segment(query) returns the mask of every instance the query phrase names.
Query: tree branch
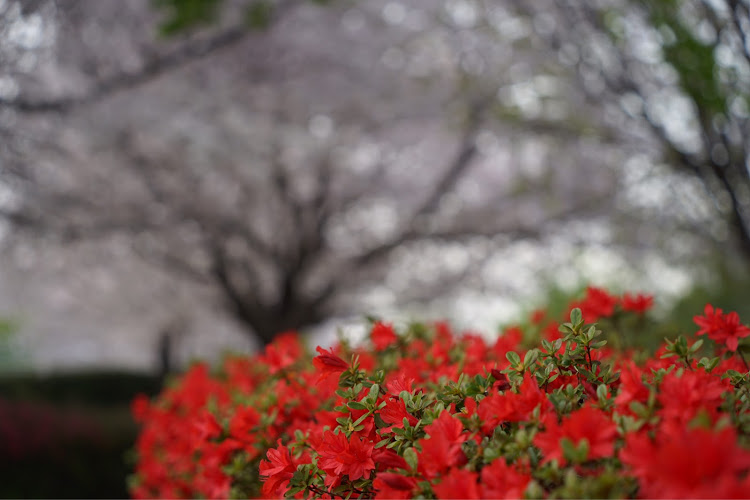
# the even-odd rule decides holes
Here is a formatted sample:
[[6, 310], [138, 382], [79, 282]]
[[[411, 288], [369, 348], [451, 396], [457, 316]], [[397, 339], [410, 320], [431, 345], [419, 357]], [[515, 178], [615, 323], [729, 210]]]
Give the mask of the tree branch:
[[453, 189], [460, 178], [470, 165], [477, 152], [475, 140], [477, 131], [493, 97], [485, 96], [476, 100], [470, 106], [467, 118], [466, 129], [461, 140], [458, 151], [453, 160], [421, 205], [414, 213], [413, 219], [429, 214], [434, 213], [442, 196]]
[[240, 41], [247, 35], [248, 31], [244, 26], [235, 26], [207, 38], [188, 42], [162, 56], [156, 58], [146, 63], [139, 71], [130, 73], [122, 73], [95, 82], [87, 94], [49, 99], [31, 99], [17, 98], [12, 100], [0, 98], [0, 106], [11, 108], [23, 113], [47, 113], [54, 112], [63, 113], [79, 106], [96, 102], [117, 92], [134, 88], [140, 86], [188, 63], [204, 57]]
[[[87, 94], [76, 96], [70, 96], [48, 99], [27, 99], [22, 97], [11, 99], [0, 98], [0, 107], [7, 107], [23, 113], [63, 113], [83, 105], [94, 103], [120, 91], [128, 90], [144, 84], [180, 67], [238, 43], [251, 33], [251, 29], [244, 24], [238, 24], [207, 36], [195, 38], [162, 55], [146, 62], [139, 71], [118, 74], [95, 82]], [[278, 18], [291, 9], [296, 3], [291, 0], [281, 0], [273, 10], [273, 17]]]

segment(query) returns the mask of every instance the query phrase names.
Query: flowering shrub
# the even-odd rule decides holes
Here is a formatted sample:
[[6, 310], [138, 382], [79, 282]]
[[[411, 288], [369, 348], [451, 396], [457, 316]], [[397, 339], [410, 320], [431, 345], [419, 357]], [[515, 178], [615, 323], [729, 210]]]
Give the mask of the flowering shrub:
[[609, 347], [633, 332], [626, 325], [642, 328], [653, 299], [644, 295], [616, 297], [601, 289], [589, 288], [584, 299], [571, 304], [563, 324], [548, 320], [542, 311], [535, 312], [527, 325], [507, 329], [493, 344], [470, 332], [456, 337], [446, 324], [414, 325], [402, 330], [381, 322], [373, 323], [367, 347], [353, 347], [344, 343], [332, 348], [319, 347], [312, 360], [294, 333], [283, 334], [260, 355], [227, 359], [220, 373], [211, 374], [205, 364], [195, 365], [152, 403], [142, 397], [133, 402], [134, 414], [143, 427], [137, 445], [138, 461], [130, 492], [136, 497], [211, 497], [437, 498], [602, 497], [736, 498], [750, 495], [750, 373], [743, 357], [743, 340], [750, 332], [735, 315], [707, 305], [704, 315], [695, 317], [699, 338], [669, 340], [653, 355]]
[[0, 464], [3, 464], [45, 455], [64, 458], [68, 450], [73, 446], [81, 444], [104, 447], [105, 439], [103, 430], [97, 421], [82, 412], [69, 409], [62, 410], [50, 404], [28, 401], [13, 401], [0, 398]]

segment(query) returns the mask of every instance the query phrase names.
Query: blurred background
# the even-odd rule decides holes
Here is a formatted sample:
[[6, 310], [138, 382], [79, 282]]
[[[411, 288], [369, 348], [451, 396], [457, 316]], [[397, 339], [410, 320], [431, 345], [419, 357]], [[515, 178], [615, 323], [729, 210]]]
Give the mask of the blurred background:
[[123, 497], [134, 428], [126, 409], [136, 392], [156, 393], [165, 375], [197, 358], [215, 360], [227, 351], [253, 352], [287, 329], [312, 335], [311, 343], [331, 343], [339, 330], [357, 337], [365, 314], [398, 320], [441, 318], [488, 335], [552, 298], [575, 294], [589, 284], [656, 295], [657, 311], [675, 333], [695, 331], [690, 320], [709, 301], [750, 318], [750, 41], [750, 3], [746, 0], [127, 0], [0, 0], [0, 317], [0, 496]]

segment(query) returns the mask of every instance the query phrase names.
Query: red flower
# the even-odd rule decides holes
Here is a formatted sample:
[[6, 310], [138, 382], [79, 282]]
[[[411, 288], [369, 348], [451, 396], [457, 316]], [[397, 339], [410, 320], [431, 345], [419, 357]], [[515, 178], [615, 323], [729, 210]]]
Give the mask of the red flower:
[[663, 418], [677, 421], [686, 426], [696, 415], [701, 410], [707, 411], [714, 422], [718, 417], [718, 408], [723, 401], [722, 393], [730, 388], [728, 380], [723, 380], [702, 370], [686, 371], [679, 377], [672, 372], [665, 376], [659, 388], [658, 402], [663, 406], [659, 411], [659, 415]]
[[507, 376], [499, 370], [493, 367], [490, 371], [491, 374], [495, 380], [493, 388], [499, 391], [505, 391], [511, 388], [511, 385]]
[[375, 498], [390, 499], [408, 499], [413, 497], [412, 493], [417, 484], [417, 480], [412, 477], [408, 477], [395, 473], [382, 472], [378, 474], [372, 485], [377, 491]]
[[504, 459], [499, 459], [482, 469], [481, 476], [481, 483], [482, 497], [487, 498], [508, 499], [523, 498], [525, 490], [531, 480], [530, 474], [520, 472], [515, 468], [507, 465]]
[[[625, 447], [620, 451], [620, 459], [638, 480], [640, 485], [639, 496], [647, 498], [727, 498], [735, 496], [741, 489], [739, 475], [746, 473], [750, 465], [750, 453], [738, 446], [736, 432], [731, 426], [717, 432], [701, 428], [688, 429], [681, 425], [667, 425], [662, 427], [653, 441], [643, 432], [627, 435]], [[743, 496], [748, 494], [746, 489]]]
[[647, 402], [650, 392], [647, 386], [643, 383], [642, 378], [643, 371], [631, 361], [627, 361], [623, 366], [620, 372], [620, 383], [617, 395], [615, 399], [615, 404], [620, 412], [625, 413], [630, 413], [630, 402], [637, 401], [644, 404]]
[[378, 471], [383, 471], [389, 469], [407, 469], [408, 466], [405, 459], [392, 450], [382, 447], [373, 451], [373, 460], [376, 462]]
[[195, 478], [195, 488], [202, 493], [206, 498], [213, 499], [224, 499], [229, 497], [231, 485], [231, 478], [224, 472], [217, 468], [214, 468], [204, 471]]
[[148, 397], [144, 394], [138, 394], [131, 403], [131, 412], [134, 421], [140, 424], [144, 423], [147, 419], [149, 415], [150, 406], [150, 402]]
[[200, 441], [204, 441], [218, 437], [221, 433], [222, 429], [220, 425], [218, 424], [214, 415], [205, 410], [194, 420], [194, 426], [197, 433], [197, 439]]
[[267, 454], [268, 460], [262, 460], [259, 467], [260, 475], [263, 480], [262, 493], [267, 496], [282, 497], [288, 488], [289, 481], [293, 476], [296, 471], [297, 465], [293, 461], [288, 447], [281, 444], [281, 438], [277, 442], [277, 448], [268, 450]]
[[600, 317], [610, 317], [614, 312], [615, 307], [619, 301], [618, 298], [609, 294], [604, 289], [589, 286], [586, 290], [586, 295], [582, 301], [572, 304], [571, 310], [576, 307], [580, 308], [585, 322], [590, 323], [596, 322]]
[[352, 434], [348, 440], [344, 433], [335, 434], [329, 430], [324, 433], [323, 441], [317, 450], [319, 456], [318, 467], [338, 480], [345, 474], [352, 481], [362, 478], [369, 478], [375, 468], [375, 464], [372, 457], [375, 443], [362, 439], [358, 434]]
[[600, 410], [591, 406], [585, 406], [563, 419], [562, 423], [558, 424], [553, 414], [546, 422], [546, 429], [535, 436], [534, 443], [542, 452], [544, 456], [543, 463], [555, 459], [560, 463], [564, 463], [563, 450], [560, 444], [561, 438], [568, 438], [574, 446], [578, 446], [582, 440], [586, 440], [589, 447], [587, 459], [591, 460], [611, 456], [614, 449], [614, 441], [617, 435], [616, 425], [607, 414]]
[[407, 378], [404, 373], [400, 373], [393, 377], [385, 384], [386, 388], [391, 395], [398, 397], [402, 391], [406, 391], [411, 393], [413, 389], [414, 378]]
[[428, 477], [436, 477], [449, 468], [459, 464], [465, 459], [461, 446], [469, 437], [463, 433], [463, 423], [452, 416], [448, 411], [444, 410], [437, 419], [425, 427], [425, 431], [430, 438], [420, 440], [422, 451], [419, 455], [419, 468]]
[[623, 310], [642, 314], [649, 310], [653, 305], [653, 296], [644, 294], [639, 294], [634, 296], [626, 292], [623, 296], [621, 303]]
[[290, 366], [296, 362], [300, 357], [302, 353], [302, 347], [296, 333], [291, 331], [285, 332], [279, 335], [265, 348], [265, 352], [262, 358], [269, 366], [271, 375]]
[[495, 343], [492, 347], [492, 351], [500, 362], [507, 365], [506, 356], [507, 352], [518, 348], [523, 337], [523, 333], [521, 329], [517, 327], [509, 327], [498, 337]]
[[321, 372], [318, 380], [319, 382], [332, 375], [338, 374], [348, 369], [349, 365], [342, 359], [338, 356], [334, 354], [332, 349], [326, 350], [319, 346], [315, 348], [319, 355], [313, 359], [313, 363], [316, 369]]
[[737, 350], [739, 339], [746, 337], [750, 335], [750, 328], [740, 324], [738, 315], [735, 311], [725, 315], [720, 307], [715, 309], [712, 305], [706, 304], [704, 311], [704, 316], [696, 316], [692, 319], [700, 328], [696, 335], [706, 334], [711, 339], [720, 344], [725, 344], [729, 351], [733, 352]]
[[406, 418], [410, 425], [413, 426], [417, 424], [418, 420], [417, 418], [407, 412], [404, 401], [399, 398], [387, 400], [384, 408], [380, 410], [379, 415], [384, 422], [391, 425], [382, 430], [389, 433], [393, 427], [400, 428], [404, 428], [403, 419]]
[[478, 477], [477, 473], [461, 469], [452, 469], [448, 474], [444, 476], [439, 484], [433, 485], [433, 491], [438, 499], [477, 499], [481, 498], [477, 481]]
[[382, 351], [397, 342], [397, 337], [392, 326], [392, 325], [379, 322], [376, 322], [373, 326], [371, 333], [371, 339], [374, 346], [377, 351]]
[[543, 412], [552, 406], [531, 375], [527, 372], [517, 394], [507, 391], [503, 394], [494, 394], [485, 398], [479, 403], [478, 412], [483, 424], [482, 429], [485, 434], [490, 434], [497, 425], [504, 422], [520, 422], [528, 419], [536, 407], [541, 405]]
[[546, 311], [543, 309], [537, 309], [532, 312], [530, 318], [531, 323], [535, 325], [539, 325], [543, 322], [546, 317]]
[[244, 444], [249, 445], [255, 441], [254, 436], [254, 429], [260, 422], [260, 415], [253, 407], [238, 407], [235, 411], [235, 413], [230, 422], [229, 432], [232, 437]]

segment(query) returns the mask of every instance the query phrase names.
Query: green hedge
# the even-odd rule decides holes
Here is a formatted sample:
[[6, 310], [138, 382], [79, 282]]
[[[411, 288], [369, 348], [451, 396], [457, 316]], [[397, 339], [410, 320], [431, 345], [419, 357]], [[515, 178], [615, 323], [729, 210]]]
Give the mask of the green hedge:
[[155, 395], [160, 391], [161, 381], [156, 375], [118, 371], [88, 371], [45, 375], [21, 374], [0, 377], [0, 393], [4, 399], [21, 400], [39, 400], [59, 404], [77, 404], [99, 406], [111, 406], [129, 403], [136, 394], [141, 393]]
[[0, 377], [0, 468], [3, 478], [0, 482], [0, 498], [127, 498], [126, 479], [133, 469], [128, 457], [136, 436], [136, 428], [130, 413], [130, 402], [136, 394], [143, 393], [150, 395], [158, 393], [161, 383], [158, 377], [152, 375], [112, 371], [100, 372], [85, 372], [45, 375], [16, 375]]
[[0, 497], [5, 498], [127, 498], [126, 478], [133, 468], [125, 459], [125, 454], [132, 446], [135, 436], [134, 431], [105, 443], [69, 443], [63, 453], [42, 453], [18, 459], [0, 459], [3, 479], [0, 483]]

